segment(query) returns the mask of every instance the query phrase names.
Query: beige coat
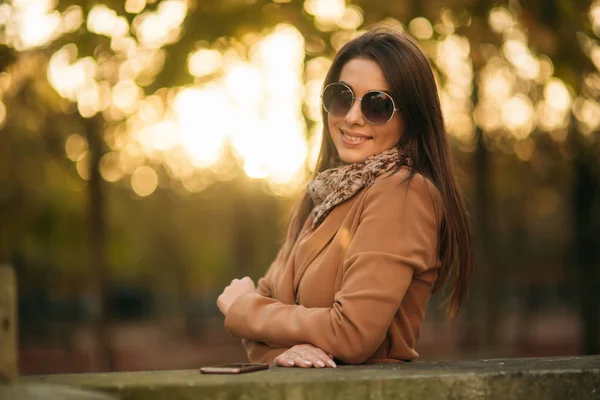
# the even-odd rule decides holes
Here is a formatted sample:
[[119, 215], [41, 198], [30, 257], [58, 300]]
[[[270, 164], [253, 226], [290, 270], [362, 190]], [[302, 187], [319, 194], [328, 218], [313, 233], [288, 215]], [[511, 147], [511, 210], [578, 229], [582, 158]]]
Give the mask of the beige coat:
[[265, 277], [259, 280], [257, 292], [243, 295], [233, 303], [225, 320], [225, 327], [233, 335], [242, 338], [251, 362], [271, 362], [292, 345], [310, 343], [332, 355], [337, 362], [353, 364], [410, 360], [418, 357], [415, 346], [439, 266], [437, 254], [438, 237], [442, 216], [441, 197], [432, 182], [417, 173], [411, 181], [405, 180], [409, 170], [404, 167], [396, 173], [387, 173], [377, 178], [372, 186], [362, 190], [350, 199], [336, 206], [323, 222], [314, 231], [310, 228], [312, 220], [308, 218], [288, 258], [284, 260], [281, 251], [270, 267]]

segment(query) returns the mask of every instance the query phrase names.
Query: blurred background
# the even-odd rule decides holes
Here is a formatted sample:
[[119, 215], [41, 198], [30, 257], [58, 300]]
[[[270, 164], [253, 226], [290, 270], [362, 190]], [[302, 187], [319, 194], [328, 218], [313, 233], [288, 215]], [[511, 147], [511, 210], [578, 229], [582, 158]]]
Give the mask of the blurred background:
[[368, 26], [381, 21], [401, 27], [417, 38], [435, 70], [457, 170], [473, 221], [476, 250], [476, 273], [469, 302], [461, 315], [449, 320], [439, 309], [440, 295], [433, 298], [417, 349], [424, 359], [598, 354], [600, 341], [600, 1], [568, 0], [496, 1], [470, 0], [153, 0], [97, 1], [6, 0], [0, 6], [0, 263], [13, 265], [19, 281], [19, 358], [21, 374], [190, 368], [246, 359], [242, 346], [223, 329], [223, 319], [215, 305], [216, 298], [233, 277], [262, 277], [278, 250], [291, 204], [305, 187], [318, 153], [321, 131], [319, 93], [326, 72], [337, 49]]

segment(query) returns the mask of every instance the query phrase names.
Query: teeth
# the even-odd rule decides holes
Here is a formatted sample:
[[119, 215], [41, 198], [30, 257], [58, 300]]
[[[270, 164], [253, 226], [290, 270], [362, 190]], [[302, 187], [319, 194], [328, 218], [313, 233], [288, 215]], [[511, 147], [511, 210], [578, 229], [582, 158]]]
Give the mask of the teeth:
[[346, 138], [351, 141], [358, 142], [365, 141], [368, 139], [365, 137], [356, 137], [347, 135], [345, 132], [342, 132], [342, 135]]

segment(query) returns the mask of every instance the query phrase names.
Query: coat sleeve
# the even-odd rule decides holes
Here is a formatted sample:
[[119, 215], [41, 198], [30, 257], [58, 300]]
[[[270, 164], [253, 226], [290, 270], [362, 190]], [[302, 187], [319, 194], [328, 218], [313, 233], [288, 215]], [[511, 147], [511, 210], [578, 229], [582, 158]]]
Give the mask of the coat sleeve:
[[[249, 361], [255, 363], [266, 363], [273, 365], [274, 360], [281, 354], [286, 351], [289, 347], [279, 347], [268, 344], [261, 341], [242, 338], [242, 344], [246, 351], [247, 355]], [[282, 247], [264, 277], [260, 278], [257, 284], [257, 289], [256, 293], [261, 296], [272, 298], [272, 277], [274, 269], [283, 261], [281, 259], [285, 249]]]
[[274, 299], [252, 293], [241, 296], [232, 305], [225, 319], [225, 327], [232, 335], [289, 346], [305, 343], [310, 343], [344, 362], [356, 364], [366, 361], [380, 346], [410, 284], [414, 274], [435, 266], [437, 262], [437, 240], [440, 223], [441, 203], [438, 193], [432, 184], [419, 175], [415, 175], [412, 180], [401, 180], [398, 173], [373, 184], [366, 196], [360, 222], [349, 246], [342, 266], [343, 274], [340, 290], [335, 294], [332, 308], [311, 308], [284, 304]]

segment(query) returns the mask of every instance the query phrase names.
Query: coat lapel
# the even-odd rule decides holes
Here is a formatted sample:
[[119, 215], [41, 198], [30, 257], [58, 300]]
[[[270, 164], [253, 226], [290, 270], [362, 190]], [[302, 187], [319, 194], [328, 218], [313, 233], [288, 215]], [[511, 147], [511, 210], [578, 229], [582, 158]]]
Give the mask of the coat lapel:
[[320, 225], [306, 236], [301, 238], [293, 257], [288, 261], [294, 263], [293, 287], [294, 293], [296, 292], [300, 281], [307, 268], [338, 231], [348, 212], [358, 196], [358, 194], [350, 199], [336, 206]]

